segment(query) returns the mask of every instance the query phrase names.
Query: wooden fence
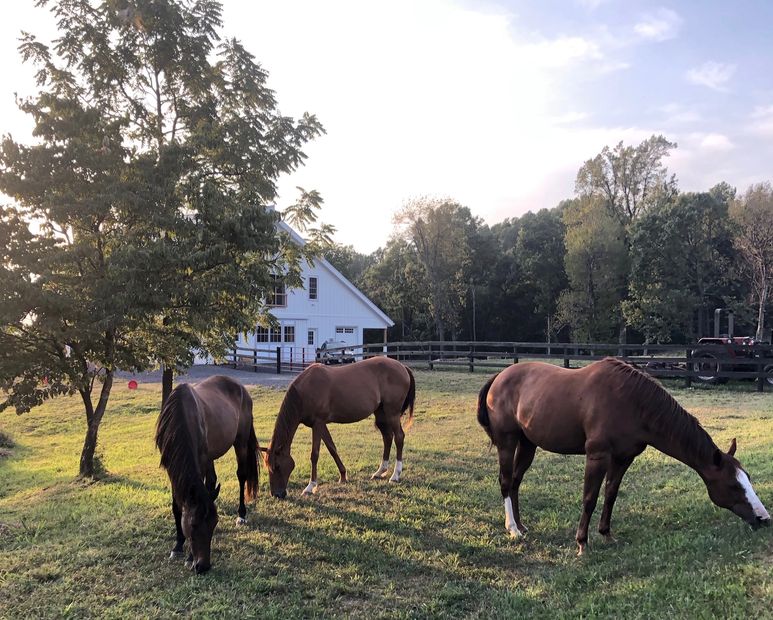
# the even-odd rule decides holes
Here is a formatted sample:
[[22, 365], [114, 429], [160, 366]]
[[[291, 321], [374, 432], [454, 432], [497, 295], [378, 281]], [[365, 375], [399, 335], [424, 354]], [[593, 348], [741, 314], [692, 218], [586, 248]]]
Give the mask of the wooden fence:
[[[745, 348], [743, 356], [734, 356], [716, 345], [663, 345], [531, 343], [515, 342], [424, 341], [420, 342], [397, 342], [328, 349], [329, 353], [352, 351], [356, 359], [385, 355], [414, 367], [423, 367], [431, 370], [460, 367], [472, 372], [477, 368], [495, 371], [523, 360], [542, 360], [567, 367], [577, 367], [608, 356], [617, 357], [655, 376], [665, 378], [681, 378], [688, 387], [694, 382], [723, 382], [728, 380], [751, 379], [756, 381], [758, 391], [764, 391], [766, 384], [773, 387], [773, 349], [768, 345], [756, 345]], [[258, 371], [283, 372], [298, 372], [314, 361], [309, 354], [299, 354], [289, 359], [282, 347], [266, 350], [235, 348], [229, 362]]]

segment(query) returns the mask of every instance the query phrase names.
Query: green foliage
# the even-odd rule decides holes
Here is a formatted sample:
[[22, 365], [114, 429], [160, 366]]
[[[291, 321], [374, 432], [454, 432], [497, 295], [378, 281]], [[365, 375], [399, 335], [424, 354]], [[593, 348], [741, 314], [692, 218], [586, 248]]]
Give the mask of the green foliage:
[[[190, 365], [194, 348], [217, 355], [230, 346], [236, 333], [251, 329], [267, 312], [265, 296], [275, 273], [285, 277], [289, 286], [300, 284], [300, 266], [329, 242], [330, 228], [308, 229], [312, 242], [302, 247], [275, 231], [278, 214], [268, 207], [275, 198], [277, 178], [304, 163], [303, 146], [323, 130], [316, 118], [307, 114], [296, 121], [280, 114], [265, 71], [236, 39], [220, 39], [221, 4], [213, 1], [138, 0], [132, 3], [42, 0], [37, 4], [50, 7], [58, 23], [58, 37], [51, 48], [25, 33], [20, 48], [22, 58], [35, 67], [39, 91], [20, 105], [34, 119], [36, 142], [25, 146], [6, 136], [0, 147], [0, 189], [17, 202], [0, 210], [0, 386], [6, 393], [1, 409], [12, 405], [19, 413], [56, 394], [81, 392], [94, 445], [115, 368], [142, 370], [161, 362], [170, 368]], [[313, 221], [321, 200], [316, 192], [304, 192], [287, 214], [303, 229]], [[95, 380], [103, 381], [98, 404], [90, 402]]]
[[654, 135], [636, 146], [625, 146], [621, 140], [612, 150], [606, 145], [595, 158], [586, 161], [578, 172], [576, 180], [576, 193], [581, 196], [593, 196], [601, 199], [608, 210], [623, 226], [627, 226], [654, 205], [668, 200], [676, 194], [677, 190], [675, 175], [670, 176], [662, 161], [678, 145], [670, 142], [660, 135]]
[[340, 272], [350, 281], [357, 286], [361, 288], [363, 275], [372, 263], [374, 255], [367, 255], [357, 252], [351, 245], [331, 244], [324, 252], [325, 258]]
[[620, 304], [625, 292], [625, 284], [628, 271], [628, 255], [624, 229], [620, 222], [610, 214], [601, 200], [587, 197], [579, 199], [565, 208], [563, 215], [566, 232], [566, 249], [565, 266], [570, 286], [561, 296], [559, 303], [559, 320], [572, 326], [572, 335], [576, 342], [606, 342], [613, 341], [620, 323]]
[[632, 260], [629, 297], [623, 307], [629, 324], [642, 331], [649, 342], [668, 342], [674, 339], [691, 342], [696, 338], [706, 334], [707, 320], [715, 307], [725, 307], [730, 292], [729, 283], [735, 256], [732, 241], [732, 227], [729, 219], [727, 203], [716, 199], [712, 193], [688, 193], [680, 195], [673, 201], [651, 209], [634, 224], [632, 231]]

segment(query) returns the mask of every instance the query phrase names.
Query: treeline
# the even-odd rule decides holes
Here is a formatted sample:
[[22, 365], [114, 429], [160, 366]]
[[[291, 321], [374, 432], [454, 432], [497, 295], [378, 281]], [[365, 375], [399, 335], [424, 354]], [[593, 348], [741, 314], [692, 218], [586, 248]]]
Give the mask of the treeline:
[[489, 226], [453, 199], [422, 198], [409, 201], [395, 217], [393, 234], [385, 246], [366, 256], [347, 246], [334, 246], [326, 257], [395, 321], [389, 340], [470, 340], [685, 343], [713, 333], [714, 309], [720, 307], [734, 310], [737, 333], [769, 340], [765, 319], [773, 270], [773, 187], [768, 183], [752, 185], [742, 195], [725, 182], [700, 193], [681, 192], [663, 161], [677, 145], [657, 135], [636, 146], [605, 147], [597, 156], [585, 162], [576, 175], [576, 196], [557, 205]]

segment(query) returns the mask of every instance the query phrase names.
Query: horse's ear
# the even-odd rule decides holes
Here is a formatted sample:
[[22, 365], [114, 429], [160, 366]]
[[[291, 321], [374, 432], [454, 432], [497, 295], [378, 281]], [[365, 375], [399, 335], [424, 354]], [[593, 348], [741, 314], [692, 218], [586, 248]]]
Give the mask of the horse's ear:
[[716, 449], [713, 455], [713, 464], [717, 467], [721, 467], [723, 454], [722, 454], [721, 450], [717, 449]]
[[728, 455], [733, 456], [736, 452], [737, 445], [736, 442], [736, 438], [733, 438], [730, 447], [728, 451]]
[[221, 487], [222, 486], [218, 483], [214, 490], [211, 494], [211, 500], [214, 502], [217, 498], [219, 495]]

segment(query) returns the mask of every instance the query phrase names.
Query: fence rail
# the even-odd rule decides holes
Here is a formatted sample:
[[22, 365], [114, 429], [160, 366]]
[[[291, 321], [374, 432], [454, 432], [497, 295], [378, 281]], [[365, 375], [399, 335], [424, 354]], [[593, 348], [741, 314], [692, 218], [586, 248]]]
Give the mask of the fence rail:
[[[617, 344], [549, 343], [459, 341], [455, 342], [433, 341], [366, 344], [328, 349], [328, 353], [352, 352], [356, 360], [385, 355], [414, 367], [425, 367], [431, 370], [444, 367], [463, 367], [472, 373], [477, 368], [496, 370], [525, 359], [550, 361], [568, 368], [584, 364], [610, 356], [617, 357], [655, 376], [665, 378], [682, 378], [688, 388], [693, 382], [718, 383], [733, 379], [756, 379], [758, 392], [773, 385], [773, 349], [768, 345], [756, 345], [745, 348], [744, 356], [720, 355], [716, 346], [691, 345]], [[299, 372], [316, 360], [313, 351], [306, 347], [279, 346], [269, 349], [255, 349], [235, 347], [227, 359], [229, 363], [259, 372]]]

